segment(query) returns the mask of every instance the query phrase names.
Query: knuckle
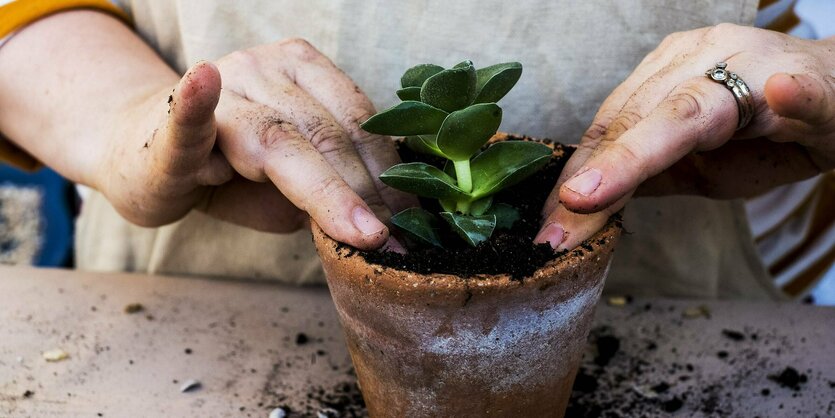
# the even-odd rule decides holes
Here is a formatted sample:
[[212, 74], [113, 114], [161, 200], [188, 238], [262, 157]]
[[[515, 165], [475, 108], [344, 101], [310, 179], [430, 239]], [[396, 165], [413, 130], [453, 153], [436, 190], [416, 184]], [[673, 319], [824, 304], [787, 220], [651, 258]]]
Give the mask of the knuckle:
[[362, 147], [375, 145], [384, 138], [383, 136], [369, 133], [360, 128], [360, 124], [370, 118], [375, 113], [371, 107], [353, 107], [347, 110], [341, 120], [341, 125], [346, 128], [346, 132], [357, 147]]
[[274, 149], [291, 139], [295, 136], [295, 129], [291, 123], [280, 120], [267, 120], [263, 125], [259, 137], [260, 144], [261, 148], [269, 150]]
[[374, 110], [368, 106], [352, 106], [346, 110], [341, 118], [341, 123], [348, 131], [352, 136], [359, 135], [366, 133], [360, 128], [360, 124], [375, 114]]
[[676, 90], [668, 97], [667, 104], [668, 109], [672, 114], [675, 119], [684, 120], [696, 118], [704, 113], [705, 93], [700, 86], [692, 85], [688, 85]]
[[613, 140], [628, 130], [634, 127], [639, 121], [643, 119], [643, 116], [633, 109], [629, 108], [625, 108], [618, 113], [618, 114], [612, 121], [607, 128], [606, 134], [603, 139]]
[[721, 36], [725, 36], [738, 30], [740, 26], [730, 23], [724, 22], [718, 24], [714, 26], [710, 32], [711, 34]]
[[605, 135], [608, 129], [608, 125], [604, 122], [600, 120], [594, 120], [589, 128], [585, 132], [582, 138], [578, 147], [582, 146], [591, 147], [591, 145], [599, 142], [601, 138]]
[[681, 38], [685, 36], [685, 32], [674, 32], [669, 34], [663, 38], [661, 44], [660, 42], [659, 48], [670, 47], [676, 44]]
[[244, 49], [235, 51], [220, 59], [218, 64], [230, 65], [237, 68], [244, 67], [253, 67], [257, 65], [258, 61], [257, 55], [251, 49]]
[[334, 123], [323, 118], [313, 121], [307, 128], [311, 144], [323, 155], [330, 154], [339, 154], [345, 151], [350, 146], [350, 142], [341, 128]]
[[287, 39], [281, 42], [280, 45], [287, 53], [295, 56], [304, 61], [311, 61], [317, 58], [321, 55], [317, 49], [308, 41], [302, 38], [295, 37]]

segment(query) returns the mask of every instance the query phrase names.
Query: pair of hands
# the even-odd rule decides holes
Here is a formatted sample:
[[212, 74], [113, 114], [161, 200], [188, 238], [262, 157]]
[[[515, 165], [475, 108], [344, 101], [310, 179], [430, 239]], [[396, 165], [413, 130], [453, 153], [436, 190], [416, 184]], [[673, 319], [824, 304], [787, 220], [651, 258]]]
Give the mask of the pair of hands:
[[[213, 64], [205, 62], [193, 66], [173, 89], [162, 91], [137, 104], [119, 135], [130, 142], [113, 144], [100, 188], [126, 219], [151, 227], [178, 220], [194, 207], [220, 219], [268, 232], [290, 232], [303, 226], [309, 213], [333, 238], [367, 250], [392, 242], [383, 221], [398, 211], [416, 204], [416, 200], [382, 184], [377, 175], [399, 161], [390, 139], [361, 131], [358, 124], [376, 113], [370, 101], [350, 79], [315, 48], [302, 40], [290, 40], [232, 53]], [[720, 198], [753, 196], [772, 187], [806, 178], [835, 167], [835, 40], [807, 41], [768, 31], [725, 24], [668, 36], [604, 102], [543, 209], [543, 227], [536, 240], [560, 249], [573, 248], [596, 231], [634, 195], [697, 194]], [[750, 85], [756, 106], [756, 115], [748, 127], [735, 133], [738, 115], [732, 93], [702, 74], [717, 61], [724, 61]]]

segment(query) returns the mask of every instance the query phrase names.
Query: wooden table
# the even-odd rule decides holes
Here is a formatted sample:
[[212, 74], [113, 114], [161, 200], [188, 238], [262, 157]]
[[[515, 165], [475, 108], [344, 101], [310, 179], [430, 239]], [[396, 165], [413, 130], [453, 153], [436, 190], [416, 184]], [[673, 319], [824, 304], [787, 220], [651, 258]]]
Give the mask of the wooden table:
[[[0, 267], [0, 417], [146, 417], [189, 416], [212, 417], [241, 416], [265, 417], [279, 405], [307, 416], [328, 405], [356, 412], [345, 404], [358, 402], [349, 359], [327, 289], [319, 287], [298, 288], [266, 283]], [[705, 302], [639, 299], [622, 306], [600, 305], [583, 369], [584, 383], [596, 384], [576, 392], [575, 413], [594, 413], [593, 403], [604, 410], [631, 405], [632, 414], [654, 416], [835, 416], [835, 309], [789, 304], [741, 302]], [[768, 378], [791, 366], [807, 378], [793, 390]], [[59, 362], [47, 362], [42, 353], [53, 349], [64, 350], [70, 357]], [[202, 385], [183, 394], [180, 387], [192, 378]], [[598, 341], [601, 349], [619, 346], [613, 356], [597, 353]], [[126, 306], [139, 303], [144, 309], [128, 314]]]

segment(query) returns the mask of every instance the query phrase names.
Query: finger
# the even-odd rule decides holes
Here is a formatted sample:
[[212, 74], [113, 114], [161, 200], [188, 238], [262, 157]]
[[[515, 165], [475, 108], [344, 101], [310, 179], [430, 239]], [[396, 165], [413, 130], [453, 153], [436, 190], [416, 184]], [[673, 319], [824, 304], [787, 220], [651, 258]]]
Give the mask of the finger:
[[800, 181], [818, 174], [821, 170], [810, 157], [808, 150], [796, 143], [778, 143], [761, 138], [756, 140], [742, 141], [730, 141], [715, 150], [689, 154], [661, 173], [644, 181], [637, 189], [635, 196], [655, 196], [677, 194], [699, 195], [719, 199], [744, 198], [757, 196], [780, 185]]
[[661, 172], [692, 151], [713, 149], [727, 141], [735, 131], [738, 113], [735, 101], [722, 86], [703, 77], [697, 77], [682, 84], [674, 90], [655, 110], [616, 140], [601, 143], [579, 171], [560, 188], [560, 199], [568, 209], [582, 213], [590, 213], [604, 209], [636, 188], [644, 180]]
[[771, 76], [765, 84], [764, 93], [769, 109], [781, 117], [771, 132], [767, 132], [768, 138], [777, 141], [793, 141], [806, 146], [817, 167], [822, 171], [830, 169], [835, 163], [835, 101], [835, 83], [821, 80], [812, 74], [791, 74], [779, 73]]
[[237, 176], [223, 187], [215, 188], [195, 207], [212, 217], [260, 231], [272, 233], [290, 233], [303, 227], [308, 217], [306, 213], [300, 210], [282, 194], [277, 189], [271, 182], [259, 183]]
[[589, 214], [580, 214], [567, 210], [563, 205], [559, 205], [544, 219], [543, 226], [533, 241], [538, 244], [547, 243], [557, 251], [568, 250], [574, 248], [597, 232], [605, 225], [612, 213], [616, 212], [614, 207], [597, 213]]
[[640, 100], [641, 94], [654, 76], [655, 78], [660, 71], [671, 66], [671, 61], [678, 62], [675, 58], [680, 50], [679, 46], [691, 35], [686, 33], [675, 33], [667, 36], [655, 50], [649, 53], [628, 77], [621, 84], [617, 86], [601, 105], [590, 125], [581, 138], [578, 146], [562, 171], [554, 189], [547, 199], [542, 211], [544, 217], [554, 211], [559, 204], [559, 187], [579, 170], [605, 136], [615, 139], [640, 120], [642, 114], [633, 109], [624, 109], [630, 101]]
[[296, 84], [321, 104], [336, 120], [349, 137], [368, 171], [378, 191], [389, 208], [395, 213], [407, 208], [419, 205], [416, 198], [386, 185], [378, 178], [381, 173], [392, 166], [401, 162], [391, 138], [366, 132], [359, 125], [377, 112], [368, 98], [352, 80], [327, 57], [310, 44], [302, 40], [293, 40], [284, 44], [285, 48], [292, 50], [291, 57], [301, 57], [291, 64], [284, 60], [283, 65], [286, 71], [292, 72], [292, 77]]
[[341, 175], [344, 180], [373, 210], [381, 219], [386, 220], [391, 217], [391, 212], [387, 207], [379, 194], [372, 178], [348, 135], [335, 119], [332, 114], [315, 99], [301, 89], [282, 73], [273, 74], [268, 78], [256, 73], [249, 78], [245, 87], [246, 98], [270, 107], [280, 120], [292, 123], [297, 129], [322, 155], [327, 162]]
[[832, 86], [822, 83], [815, 78], [805, 74], [793, 74], [780, 73], [772, 75], [766, 82], [764, 94], [769, 107], [776, 113], [781, 116], [806, 122], [813, 125], [818, 125], [830, 122], [835, 118], [835, 95], [832, 90]]
[[273, 109], [228, 92], [218, 107], [218, 114], [222, 121], [218, 126], [219, 145], [235, 169], [245, 177], [254, 181], [270, 180], [293, 205], [309, 214], [333, 238], [362, 249], [373, 249], [382, 246], [388, 238], [388, 229], [374, 216], [372, 211], [362, 198], [354, 192], [341, 176], [324, 157], [291, 123], [287, 122]]
[[214, 112], [219, 99], [221, 88], [220, 74], [215, 66], [208, 62], [200, 62], [187, 71], [169, 98], [169, 113], [163, 142], [158, 145], [154, 139], [160, 136], [155, 132], [154, 138], [145, 145], [153, 151], [156, 162], [164, 167], [167, 173], [184, 177], [193, 175], [199, 167], [204, 165], [214, 146], [216, 131]]

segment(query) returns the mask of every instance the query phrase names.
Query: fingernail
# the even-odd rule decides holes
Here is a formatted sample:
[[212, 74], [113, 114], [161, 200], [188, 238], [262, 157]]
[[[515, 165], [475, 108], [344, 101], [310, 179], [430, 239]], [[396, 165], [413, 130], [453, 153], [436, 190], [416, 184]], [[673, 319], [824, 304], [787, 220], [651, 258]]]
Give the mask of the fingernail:
[[586, 169], [577, 174], [564, 184], [565, 187], [574, 192], [584, 196], [588, 196], [594, 192], [599, 186], [602, 179], [602, 175], [600, 171], [592, 168], [593, 169]]
[[565, 232], [562, 226], [558, 223], [552, 222], [545, 226], [534, 239], [534, 243], [548, 243], [552, 248], [556, 249], [563, 241], [565, 236]]
[[360, 206], [356, 206], [353, 211], [352, 214], [354, 225], [360, 232], [367, 236], [379, 234], [386, 228], [384, 224], [379, 221], [373, 214], [366, 209]]
[[381, 251], [386, 252], [394, 252], [400, 254], [407, 254], [407, 250], [397, 239], [392, 236], [390, 236], [388, 240], [381, 249]]

